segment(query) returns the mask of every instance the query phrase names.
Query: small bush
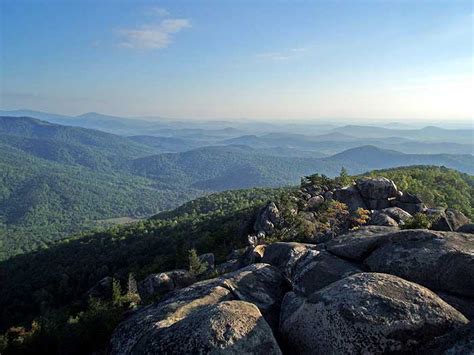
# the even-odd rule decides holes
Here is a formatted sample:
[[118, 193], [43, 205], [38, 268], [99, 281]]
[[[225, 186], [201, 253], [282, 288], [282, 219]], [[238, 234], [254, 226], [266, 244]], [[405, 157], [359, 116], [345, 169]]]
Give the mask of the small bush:
[[431, 228], [433, 221], [431, 218], [426, 215], [422, 213], [417, 213], [411, 218], [406, 221], [401, 227], [403, 229], [427, 229]]

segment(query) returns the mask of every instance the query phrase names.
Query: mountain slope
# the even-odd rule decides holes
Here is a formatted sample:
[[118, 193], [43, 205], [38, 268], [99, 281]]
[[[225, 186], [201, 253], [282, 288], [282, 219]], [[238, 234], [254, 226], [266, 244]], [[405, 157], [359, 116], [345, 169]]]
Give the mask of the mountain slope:
[[353, 148], [324, 159], [333, 162], [339, 162], [356, 173], [359, 173], [361, 169], [370, 170], [387, 168], [399, 166], [420, 165], [431, 165], [444, 166], [470, 174], [474, 174], [474, 156], [470, 155], [431, 154], [430, 155], [416, 154], [406, 154], [395, 151], [381, 149], [374, 146], [363, 146], [361, 147]]
[[177, 205], [194, 197], [216, 191], [245, 188], [287, 186], [297, 183], [301, 177], [316, 172], [330, 176], [338, 175], [343, 166], [352, 174], [358, 174], [368, 170], [416, 164], [442, 165], [469, 173], [474, 171], [473, 155], [431, 155], [405, 154], [367, 146], [356, 148], [325, 158], [318, 158], [308, 151], [301, 157], [287, 157], [285, 151], [295, 155], [293, 148], [253, 148], [246, 146], [211, 146], [178, 153], [154, 154], [155, 149], [135, 142], [127, 138], [93, 130], [58, 125], [29, 118], [0, 117], [0, 229], [4, 233], [0, 238], [3, 242], [4, 257], [36, 249], [72, 233], [96, 226], [98, 220], [122, 217], [143, 217]]
[[[109, 275], [126, 279], [131, 271], [139, 280], [148, 274], [185, 266], [187, 261], [187, 249], [194, 248], [201, 252], [214, 252], [218, 261], [224, 260], [228, 252], [245, 244], [247, 235], [252, 229], [256, 212], [268, 201], [280, 198], [284, 201], [290, 189], [253, 189], [249, 190], [229, 191], [211, 195], [191, 201], [171, 211], [163, 212], [149, 219], [126, 226], [115, 227], [62, 242], [33, 254], [17, 256], [0, 264], [0, 278], [4, 287], [0, 288], [0, 331], [11, 325], [28, 323], [42, 311], [62, 309], [67, 315], [59, 320], [65, 322], [77, 312], [77, 305], [85, 302], [85, 292], [102, 278]], [[471, 177], [452, 170], [434, 167], [409, 167], [369, 173], [378, 176], [387, 174], [408, 192], [417, 192], [420, 185], [428, 191], [441, 199], [434, 202], [453, 208], [450, 186], [454, 186], [462, 196], [472, 196], [474, 182]], [[474, 204], [472, 200], [463, 200], [463, 209], [472, 211]], [[37, 295], [32, 299], [31, 294]]]
[[[150, 147], [145, 146], [132, 141], [127, 138], [95, 130], [60, 125], [47, 122], [28, 117], [10, 117], [0, 116], [0, 134], [6, 136], [10, 136], [18, 138], [30, 139], [30, 145], [36, 141], [38, 146], [42, 143], [38, 140], [43, 140], [47, 143], [53, 141], [56, 143], [60, 142], [64, 145], [71, 145], [77, 149], [81, 148], [94, 149], [100, 154], [111, 157], [124, 158], [130, 158], [143, 156], [151, 154], [155, 151]], [[21, 147], [21, 142], [17, 139], [15, 142], [20, 149]]]
[[98, 220], [123, 216], [146, 216], [174, 206], [202, 193], [190, 188], [177, 189], [140, 177], [113, 171], [101, 172], [75, 165], [67, 165], [39, 158], [12, 147], [0, 144], [0, 244], [3, 244], [0, 259], [20, 253], [31, 251], [44, 246], [67, 235], [96, 226]]

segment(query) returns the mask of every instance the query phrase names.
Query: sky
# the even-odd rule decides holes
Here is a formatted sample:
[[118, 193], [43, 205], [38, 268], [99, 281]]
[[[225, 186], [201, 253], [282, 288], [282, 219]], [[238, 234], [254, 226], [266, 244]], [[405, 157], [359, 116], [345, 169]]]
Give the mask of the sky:
[[318, 1], [208, 0], [170, 1], [0, 0], [0, 109], [29, 109], [73, 115], [91, 111], [124, 116], [156, 116], [172, 118], [288, 120], [366, 119], [381, 120], [472, 120], [474, 111], [473, 2], [452, 0], [438, 1], [411, 0], [401, 1]]

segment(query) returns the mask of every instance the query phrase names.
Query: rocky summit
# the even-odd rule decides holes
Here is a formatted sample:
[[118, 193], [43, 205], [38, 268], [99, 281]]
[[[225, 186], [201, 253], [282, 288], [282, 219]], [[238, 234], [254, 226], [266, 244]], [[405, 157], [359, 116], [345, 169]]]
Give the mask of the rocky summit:
[[[474, 316], [474, 237], [469, 219], [458, 211], [442, 209], [428, 209], [417, 196], [404, 193], [390, 180], [383, 178], [358, 180], [352, 185], [335, 187], [315, 185], [304, 186], [292, 197], [298, 207], [292, 209], [289, 215], [294, 216], [317, 212], [325, 201], [334, 200], [345, 204], [349, 211], [367, 211], [367, 217], [356, 227], [349, 225], [337, 232], [317, 236], [309, 243], [290, 241], [273, 241], [271, 236], [288, 227], [287, 214], [273, 201], [262, 207], [253, 224], [255, 234], [248, 237], [249, 247], [230, 254], [227, 261], [212, 268], [214, 277], [198, 282], [183, 269], [148, 276], [139, 286], [140, 293], [149, 298], [155, 295], [155, 301], [130, 312], [114, 331], [109, 348], [111, 354], [148, 354], [152, 353], [175, 354], [368, 354], [391, 353], [463, 354], [474, 353], [474, 329], [471, 322]], [[431, 228], [405, 229], [417, 214], [432, 218]], [[213, 256], [206, 254], [199, 260], [214, 260]]]

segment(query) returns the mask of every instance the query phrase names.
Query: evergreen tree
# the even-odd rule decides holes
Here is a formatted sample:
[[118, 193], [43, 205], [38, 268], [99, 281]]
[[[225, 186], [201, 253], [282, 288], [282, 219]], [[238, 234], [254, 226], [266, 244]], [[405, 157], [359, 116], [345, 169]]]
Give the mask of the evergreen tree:
[[191, 249], [190, 251], [189, 249], [189, 269], [190, 273], [196, 276], [203, 274], [207, 269], [208, 267], [207, 263], [200, 260], [195, 249]]
[[347, 169], [343, 166], [341, 169], [338, 180], [339, 180], [339, 183], [344, 186], [350, 185], [352, 182], [352, 180], [350, 176], [347, 171]]

